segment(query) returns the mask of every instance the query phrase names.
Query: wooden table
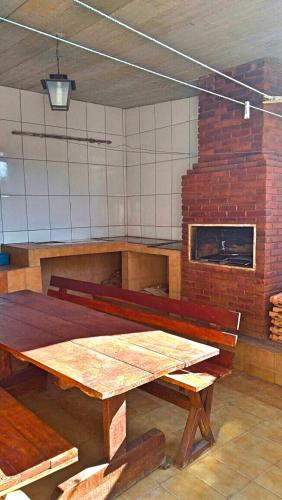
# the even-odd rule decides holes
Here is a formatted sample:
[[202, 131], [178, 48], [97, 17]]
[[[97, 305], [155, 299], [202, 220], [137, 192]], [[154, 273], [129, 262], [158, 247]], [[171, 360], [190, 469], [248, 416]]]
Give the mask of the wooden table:
[[[92, 498], [95, 490], [95, 499], [111, 498], [127, 488], [132, 484], [165, 462], [165, 438], [162, 432], [156, 429], [151, 430], [129, 445], [126, 441], [126, 393], [135, 388], [141, 386], [177, 369], [184, 368], [218, 354], [218, 349], [175, 336], [161, 331], [155, 331], [136, 323], [28, 291], [22, 291], [0, 296], [0, 349], [24, 361], [29, 362], [55, 377], [62, 388], [76, 387], [91, 397], [103, 400], [103, 416], [105, 463], [85, 470], [57, 487], [57, 493], [64, 499]], [[7, 362], [3, 356], [2, 364], [4, 368], [2, 374], [7, 375]]]

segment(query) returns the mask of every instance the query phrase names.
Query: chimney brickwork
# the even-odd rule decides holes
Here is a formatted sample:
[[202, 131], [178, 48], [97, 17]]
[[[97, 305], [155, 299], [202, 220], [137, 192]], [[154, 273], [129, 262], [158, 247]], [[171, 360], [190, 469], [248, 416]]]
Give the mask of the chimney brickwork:
[[[182, 255], [182, 299], [218, 305], [243, 312], [240, 333], [254, 337], [267, 338], [269, 325], [268, 314], [270, 295], [282, 290], [282, 119], [266, 115], [258, 111], [251, 110], [251, 119], [244, 120], [244, 106], [202, 93], [199, 98], [199, 161], [182, 179], [183, 246]], [[256, 266], [255, 270], [221, 266], [189, 261], [188, 224], [256, 224]], [[260, 60], [234, 68], [230, 72], [234, 77], [268, 93], [282, 95], [282, 84], [281, 69], [275, 61]], [[201, 80], [200, 85], [225, 95], [242, 101], [249, 100], [254, 104], [262, 107], [262, 97], [221, 77], [213, 75]], [[282, 105], [267, 105], [266, 109], [272, 110], [282, 114]]]

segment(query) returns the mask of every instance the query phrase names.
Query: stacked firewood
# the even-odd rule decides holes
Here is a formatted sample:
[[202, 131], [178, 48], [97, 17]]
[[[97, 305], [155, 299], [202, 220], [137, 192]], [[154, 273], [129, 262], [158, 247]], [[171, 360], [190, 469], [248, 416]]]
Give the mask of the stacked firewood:
[[270, 337], [273, 341], [281, 342], [282, 344], [282, 293], [280, 293], [270, 297], [270, 301], [273, 305], [272, 309], [269, 313], [269, 314], [271, 318]]

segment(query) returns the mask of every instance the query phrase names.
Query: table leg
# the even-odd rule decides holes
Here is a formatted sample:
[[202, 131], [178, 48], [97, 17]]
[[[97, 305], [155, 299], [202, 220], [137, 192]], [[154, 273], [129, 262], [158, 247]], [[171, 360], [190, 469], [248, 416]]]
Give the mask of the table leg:
[[10, 376], [11, 376], [12, 372], [11, 367], [11, 357], [9, 353], [5, 351], [1, 350], [0, 351], [0, 379], [4, 379]]
[[105, 458], [109, 462], [126, 452], [126, 399], [124, 394], [103, 401], [103, 422], [104, 442]]
[[100, 465], [88, 468], [58, 486], [55, 493], [54, 498], [59, 498], [62, 500], [77, 500], [82, 498], [85, 500], [97, 499], [102, 500], [113, 498], [156, 469], [165, 462], [165, 437], [163, 433], [156, 429], [152, 429], [133, 442], [127, 445], [126, 440], [126, 402], [124, 394], [103, 401], [103, 420], [105, 457], [107, 462]]

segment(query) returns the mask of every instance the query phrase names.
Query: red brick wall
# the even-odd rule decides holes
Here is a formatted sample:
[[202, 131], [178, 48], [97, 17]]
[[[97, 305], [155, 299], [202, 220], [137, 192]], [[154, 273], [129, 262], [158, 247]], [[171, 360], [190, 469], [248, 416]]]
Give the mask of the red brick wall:
[[[257, 111], [251, 111], [251, 120], [243, 120], [244, 107], [201, 93], [199, 102], [199, 162], [183, 179], [182, 187], [183, 213], [182, 290], [183, 299], [225, 306], [242, 312], [241, 332], [246, 335], [263, 338], [268, 335], [268, 304], [270, 295], [282, 289], [282, 155], [282, 119], [267, 116]], [[188, 262], [188, 225], [193, 223], [224, 224], [256, 224], [257, 233], [256, 270], [232, 268]], [[230, 70], [235, 77], [270, 93], [282, 93], [280, 74], [275, 64], [268, 61], [258, 61]], [[222, 78], [212, 76], [201, 81], [201, 85], [240, 100], [250, 100], [260, 106], [261, 98]]]

